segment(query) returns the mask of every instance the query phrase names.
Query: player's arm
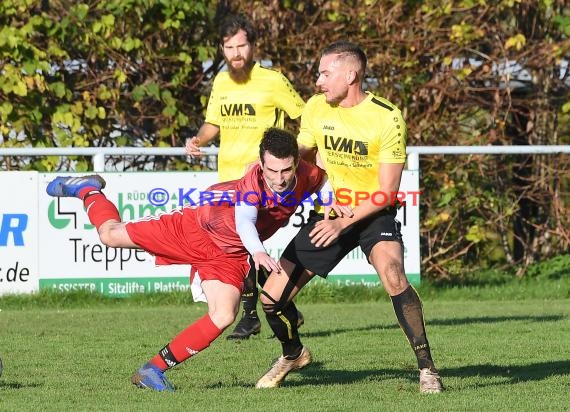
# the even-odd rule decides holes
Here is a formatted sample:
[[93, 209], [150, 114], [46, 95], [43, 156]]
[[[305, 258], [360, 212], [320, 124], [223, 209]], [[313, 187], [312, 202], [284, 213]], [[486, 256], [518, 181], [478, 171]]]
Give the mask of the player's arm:
[[275, 78], [275, 81], [272, 86], [275, 105], [286, 113], [285, 124], [286, 128], [290, 130], [299, 130], [300, 124], [300, 120], [305, 104], [304, 100], [295, 89], [287, 77], [280, 72]]
[[255, 225], [257, 220], [258, 210], [255, 205], [247, 204], [247, 202], [242, 202], [235, 205], [235, 216], [236, 230], [244, 246], [253, 258], [256, 270], [259, 270], [260, 266], [264, 267], [270, 272], [281, 272], [281, 267], [279, 263], [269, 256], [260, 238]]
[[404, 167], [404, 163], [380, 163], [378, 170], [378, 175], [379, 187], [376, 192], [383, 193], [382, 200], [387, 196], [387, 201], [385, 202], [372, 199], [372, 195], [367, 199], [361, 201], [359, 205], [353, 209], [354, 213], [354, 220], [351, 224], [377, 213], [382, 210], [391, 206], [394, 200], [394, 196], [398, 191], [400, 186], [401, 178]]
[[219, 136], [220, 129], [219, 126], [206, 122], [204, 122], [200, 128], [195, 136], [186, 140], [185, 148], [188, 155], [195, 156], [201, 156], [203, 153], [199, 148], [207, 145], [217, 137]]

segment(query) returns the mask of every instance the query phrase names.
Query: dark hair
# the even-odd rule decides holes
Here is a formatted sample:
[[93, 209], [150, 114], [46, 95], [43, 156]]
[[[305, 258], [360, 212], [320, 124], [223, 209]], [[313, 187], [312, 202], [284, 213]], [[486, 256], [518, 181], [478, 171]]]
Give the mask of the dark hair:
[[337, 41], [329, 45], [322, 50], [321, 56], [332, 54], [339, 54], [345, 56], [351, 56], [357, 59], [361, 63], [363, 72], [365, 70], [367, 63], [367, 59], [366, 55], [362, 49], [357, 45], [348, 41], [344, 41], [340, 40], [342, 41]]
[[279, 159], [284, 159], [289, 157], [293, 157], [296, 164], [299, 159], [299, 150], [296, 138], [293, 134], [283, 129], [272, 127], [265, 130], [259, 146], [259, 154], [261, 162], [264, 163], [264, 153], [267, 152]]
[[241, 14], [231, 14], [226, 16], [221, 20], [219, 28], [219, 43], [223, 46], [224, 38], [233, 36], [238, 33], [239, 30], [244, 30], [246, 34], [249, 43], [254, 44], [256, 40], [257, 36], [256, 30], [250, 21], [245, 17]]

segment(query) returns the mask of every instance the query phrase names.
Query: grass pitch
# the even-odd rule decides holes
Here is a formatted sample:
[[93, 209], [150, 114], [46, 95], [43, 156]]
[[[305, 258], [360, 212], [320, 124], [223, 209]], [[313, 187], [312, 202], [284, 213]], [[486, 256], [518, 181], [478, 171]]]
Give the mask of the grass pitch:
[[299, 305], [307, 322], [301, 329], [303, 341], [313, 353], [314, 362], [301, 371], [290, 374], [282, 387], [274, 390], [255, 390], [254, 384], [279, 354], [280, 346], [264, 321], [261, 334], [243, 342], [226, 341], [228, 330], [206, 350], [167, 373], [178, 390], [174, 393], [157, 393], [132, 387], [129, 376], [181, 330], [206, 311], [205, 304], [189, 304], [183, 299], [140, 298], [117, 301], [86, 296], [41, 296], [34, 299], [0, 298], [0, 354], [5, 365], [0, 381], [0, 409], [14, 411], [106, 410], [223, 411], [394, 411], [567, 410], [570, 381], [570, 298], [568, 282], [557, 281], [548, 286], [541, 282], [543, 290], [555, 291], [555, 298], [545, 296], [522, 300], [523, 292], [507, 294], [507, 298], [497, 299], [498, 292], [486, 294], [488, 299], [470, 298], [469, 291], [437, 294], [432, 290], [426, 290], [424, 304], [428, 334], [434, 356], [447, 390], [438, 395], [421, 395], [418, 390], [418, 374], [412, 352], [396, 322], [391, 303], [384, 298], [359, 302], [321, 303], [300, 296]]

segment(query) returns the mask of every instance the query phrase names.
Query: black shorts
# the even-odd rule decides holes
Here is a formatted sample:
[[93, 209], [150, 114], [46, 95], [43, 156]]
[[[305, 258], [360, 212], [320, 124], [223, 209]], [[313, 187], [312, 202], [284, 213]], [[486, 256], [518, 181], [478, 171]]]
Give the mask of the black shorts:
[[317, 222], [324, 219], [323, 215], [311, 211], [307, 222], [289, 244], [281, 256], [286, 259], [311, 271], [326, 279], [327, 274], [351, 251], [359, 245], [368, 260], [372, 248], [381, 241], [397, 241], [403, 246], [401, 231], [401, 224], [395, 217], [397, 212], [396, 208], [389, 208], [359, 222], [341, 234], [337, 240], [327, 247], [316, 247], [310, 241], [309, 234]]

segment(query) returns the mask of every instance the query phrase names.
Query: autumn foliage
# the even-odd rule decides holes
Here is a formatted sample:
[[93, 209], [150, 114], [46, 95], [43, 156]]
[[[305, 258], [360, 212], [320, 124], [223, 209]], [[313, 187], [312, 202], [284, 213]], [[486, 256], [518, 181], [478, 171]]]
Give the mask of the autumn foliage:
[[[96, 1], [3, 0], [0, 5], [0, 136], [1, 147], [116, 146], [178, 146], [200, 126], [212, 76], [222, 67], [217, 45], [216, 21], [228, 11], [243, 11], [259, 27], [258, 58], [268, 60], [287, 75], [305, 99], [313, 93], [320, 48], [337, 39], [350, 39], [365, 48], [369, 59], [367, 87], [402, 108], [409, 128], [408, 145], [570, 145], [570, 6], [563, 0], [275, 1], [100, 0]], [[473, 269], [517, 264], [521, 276], [529, 263], [570, 250], [570, 163], [568, 154], [551, 155], [421, 156], [421, 224], [423, 273], [434, 278], [458, 278]], [[13, 159], [0, 157], [0, 170], [32, 169], [45, 171], [90, 169], [89, 157]], [[157, 168], [178, 170], [203, 167], [179, 158], [129, 160], [126, 167], [136, 171], [152, 160]]]

